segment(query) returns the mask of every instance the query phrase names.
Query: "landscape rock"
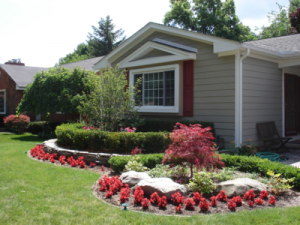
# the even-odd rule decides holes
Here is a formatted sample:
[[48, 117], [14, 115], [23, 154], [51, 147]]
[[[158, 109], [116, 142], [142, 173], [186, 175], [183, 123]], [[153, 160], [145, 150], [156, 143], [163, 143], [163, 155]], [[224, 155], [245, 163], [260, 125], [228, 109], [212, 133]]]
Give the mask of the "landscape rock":
[[119, 178], [122, 182], [124, 184], [128, 184], [129, 187], [131, 187], [135, 185], [141, 181], [142, 180], [147, 179], [151, 179], [151, 178], [147, 173], [143, 172], [130, 171], [128, 172], [124, 172]]
[[238, 195], [242, 196], [246, 193], [245, 192], [250, 190], [251, 188], [257, 196], [258, 195], [259, 195], [262, 190], [266, 190], [267, 188], [267, 186], [259, 181], [248, 178], [237, 178], [239, 179], [229, 180], [216, 185], [216, 191], [219, 192], [222, 190], [225, 190], [227, 196], [229, 197], [238, 196]]
[[150, 196], [153, 192], [157, 192], [160, 197], [162, 196], [166, 196], [169, 201], [171, 199], [171, 195], [177, 192], [179, 192], [184, 195], [187, 194], [187, 190], [185, 186], [174, 182], [174, 181], [169, 178], [152, 178], [150, 179], [141, 180], [135, 187], [140, 186], [141, 188], [144, 192], [144, 194]]

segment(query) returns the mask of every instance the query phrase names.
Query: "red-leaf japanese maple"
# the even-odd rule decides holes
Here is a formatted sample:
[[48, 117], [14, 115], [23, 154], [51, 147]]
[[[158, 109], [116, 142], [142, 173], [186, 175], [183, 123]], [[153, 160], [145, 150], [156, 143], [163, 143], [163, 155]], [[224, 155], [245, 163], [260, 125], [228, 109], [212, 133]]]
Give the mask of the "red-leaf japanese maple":
[[204, 128], [200, 124], [190, 125], [189, 127], [185, 125], [180, 123], [176, 123], [174, 130], [171, 134], [171, 138], [173, 142], [165, 152], [164, 158], [162, 162], [167, 163], [171, 162], [175, 164], [181, 164], [184, 162], [189, 162], [190, 164], [191, 178], [193, 175], [193, 167], [210, 169], [215, 167], [220, 168], [224, 167], [224, 164], [215, 149], [213, 140], [214, 138], [210, 127]]

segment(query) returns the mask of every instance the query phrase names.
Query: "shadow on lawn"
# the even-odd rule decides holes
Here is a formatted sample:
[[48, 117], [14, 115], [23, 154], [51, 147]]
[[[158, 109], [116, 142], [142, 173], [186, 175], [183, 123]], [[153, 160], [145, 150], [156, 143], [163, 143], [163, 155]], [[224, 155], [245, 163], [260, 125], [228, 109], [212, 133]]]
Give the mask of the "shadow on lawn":
[[36, 136], [24, 136], [24, 134], [16, 134], [14, 135], [18, 135], [11, 138], [13, 140], [23, 141], [30, 142], [42, 143], [46, 140], [44, 139], [39, 138]]

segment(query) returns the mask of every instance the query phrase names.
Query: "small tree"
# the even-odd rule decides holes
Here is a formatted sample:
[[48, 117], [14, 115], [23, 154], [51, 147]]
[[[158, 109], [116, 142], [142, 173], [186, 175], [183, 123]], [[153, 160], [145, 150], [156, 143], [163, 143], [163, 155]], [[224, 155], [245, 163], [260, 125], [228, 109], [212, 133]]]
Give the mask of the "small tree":
[[137, 118], [137, 108], [134, 97], [139, 92], [137, 88], [140, 81], [136, 83], [136, 87], [127, 87], [127, 81], [125, 71], [120, 71], [117, 66], [113, 68], [107, 68], [98, 76], [90, 80], [91, 85], [96, 87], [94, 91], [89, 94], [85, 94], [80, 97], [80, 104], [78, 108], [80, 113], [88, 119], [88, 123], [91, 125], [104, 128], [104, 124], [107, 130], [113, 131], [117, 130], [118, 126], [122, 124], [119, 123], [130, 118]]
[[295, 29], [294, 30], [298, 33], [300, 33], [300, 8], [299, 8], [294, 12], [293, 12], [289, 15], [291, 27]]
[[214, 167], [223, 167], [224, 163], [220, 161], [219, 153], [217, 153], [213, 142], [214, 138], [211, 132], [210, 133], [211, 128], [202, 128], [201, 124], [190, 125], [189, 127], [185, 125], [180, 123], [176, 123], [175, 127], [171, 135], [173, 142], [165, 152], [164, 158], [162, 162], [165, 164], [171, 162], [175, 164], [181, 164], [184, 162], [189, 162], [190, 164], [191, 178], [193, 175], [193, 166], [196, 166], [199, 170], [199, 168], [203, 168], [210, 169]]

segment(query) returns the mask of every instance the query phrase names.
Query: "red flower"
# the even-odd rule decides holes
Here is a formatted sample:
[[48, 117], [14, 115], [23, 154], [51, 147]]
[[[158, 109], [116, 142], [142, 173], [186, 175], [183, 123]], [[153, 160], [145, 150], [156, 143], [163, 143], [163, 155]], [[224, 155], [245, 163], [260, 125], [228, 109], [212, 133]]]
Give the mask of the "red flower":
[[225, 195], [225, 191], [224, 190], [220, 190], [222, 191], [217, 195], [217, 199], [218, 201], [222, 201], [227, 202], [227, 198], [228, 200], [226, 193]]
[[257, 198], [255, 201], [255, 204], [259, 205], [263, 205], [264, 203], [264, 202], [261, 198]]
[[194, 192], [193, 195], [193, 199], [197, 205], [201, 200], [202, 196], [199, 192]]
[[140, 188], [142, 187], [138, 186], [137, 187], [134, 193], [134, 203], [137, 204], [141, 204], [142, 200], [143, 202], [144, 195], [144, 191]]
[[201, 210], [201, 211], [206, 212], [207, 212], [209, 208], [209, 204], [207, 202], [205, 198], [202, 198], [200, 203], [199, 206]]
[[171, 194], [171, 200], [177, 207], [179, 204], [183, 204], [184, 202], [184, 196], [182, 196], [178, 191], [176, 194], [175, 192], [172, 196]]
[[268, 197], [268, 192], [264, 190], [260, 192], [260, 198], [263, 199], [267, 199]]
[[275, 205], [276, 201], [275, 197], [273, 196], [271, 196], [268, 202], [269, 204], [274, 205]]
[[196, 203], [191, 199], [193, 198], [187, 198], [187, 199], [185, 203], [185, 209], [190, 210], [194, 210], [195, 209], [194, 206]]
[[144, 209], [148, 209], [149, 207], [149, 199], [145, 198], [144, 198], [142, 202], [142, 208]]
[[150, 198], [150, 202], [153, 204], [158, 204], [160, 202], [160, 198], [157, 192], [153, 192], [155, 193], [151, 194]]
[[257, 196], [253, 193], [255, 192], [251, 189], [251, 190], [246, 192], [243, 198], [246, 200], [249, 200], [254, 201], [254, 198]]
[[248, 200], [248, 203], [249, 207], [253, 207], [254, 203], [252, 200]]
[[90, 162], [90, 167], [92, 168], [96, 166], [96, 163], [92, 162]]
[[230, 199], [228, 203], [228, 209], [232, 211], [234, 211], [236, 208], [236, 204], [233, 199]]
[[175, 207], [176, 213], [182, 213], [182, 212], [181, 208], [182, 210], [182, 205], [181, 204]]
[[167, 199], [166, 196], [162, 196], [162, 197], [159, 202], [158, 204], [159, 208], [163, 209], [166, 208], [167, 203]]
[[233, 197], [232, 199], [236, 204], [238, 206], [242, 206], [243, 204], [242, 198], [239, 196], [235, 196], [237, 197]]
[[214, 207], [218, 206], [217, 205], [217, 201], [215, 196], [213, 196], [209, 199], [211, 200], [210, 205]]

